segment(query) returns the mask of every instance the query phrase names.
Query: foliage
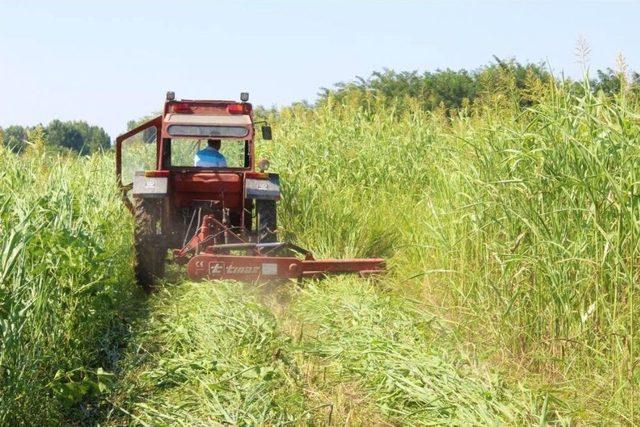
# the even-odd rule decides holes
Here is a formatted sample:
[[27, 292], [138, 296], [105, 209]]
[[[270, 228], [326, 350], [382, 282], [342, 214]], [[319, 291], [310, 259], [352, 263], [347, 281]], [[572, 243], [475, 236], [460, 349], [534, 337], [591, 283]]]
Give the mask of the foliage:
[[386, 256], [396, 275], [390, 287], [415, 291], [446, 307], [446, 312], [469, 325], [470, 339], [490, 340], [500, 357], [520, 365], [549, 385], [562, 384], [561, 396], [571, 398], [577, 415], [631, 423], [639, 371], [633, 368], [640, 346], [636, 304], [639, 280], [637, 267], [640, 216], [637, 193], [637, 162], [640, 155], [640, 107], [636, 98], [625, 92], [609, 96], [589, 90], [587, 81], [581, 95], [561, 83], [548, 85], [537, 92], [530, 107], [487, 97], [452, 117], [416, 108], [420, 101], [408, 100], [406, 110], [382, 104], [372, 109], [358, 108], [359, 94], [346, 96], [339, 102], [331, 98], [315, 109], [296, 107], [281, 111], [274, 126], [274, 142], [262, 146], [275, 170], [282, 174], [283, 200], [280, 213], [284, 233], [323, 256]]
[[6, 128], [2, 129], [3, 135], [3, 139], [2, 141], [3, 145], [16, 152], [22, 152], [26, 148], [27, 144], [27, 129], [20, 126], [13, 125]]
[[0, 146], [0, 248], [0, 391], [0, 425], [59, 425], [80, 402], [104, 392], [109, 383], [110, 359], [108, 345], [118, 323], [116, 315], [132, 295], [131, 249], [130, 245], [131, 223], [117, 195], [113, 177], [113, 161], [107, 157], [97, 156], [84, 158], [51, 156], [47, 151], [37, 151], [43, 130], [37, 127], [28, 134], [32, 146], [20, 157]]
[[623, 89], [625, 90], [630, 89], [637, 94], [640, 94], [640, 74], [636, 72], [632, 72], [628, 77], [618, 71], [614, 71], [610, 67], [605, 70], [597, 70], [597, 79], [593, 79], [590, 83], [595, 92], [601, 91], [609, 96], [619, 94]]
[[443, 72], [421, 84], [421, 75], [389, 74], [374, 92], [366, 85], [328, 93], [317, 106], [300, 104], [274, 112], [261, 111], [274, 125], [274, 141], [260, 144], [258, 156], [267, 155], [281, 177], [283, 196], [279, 209], [282, 236], [327, 257], [384, 256], [391, 272], [373, 283], [355, 278], [333, 278], [298, 289], [293, 283], [274, 290], [221, 282], [168, 284], [151, 297], [148, 314], [135, 322], [126, 357], [112, 373], [102, 343], [118, 323], [113, 318], [131, 295], [131, 225], [113, 182], [111, 159], [101, 157], [45, 156], [41, 129], [19, 137], [29, 142], [21, 157], [4, 150], [0, 159], [0, 234], [0, 322], [0, 423], [61, 424], [89, 399], [104, 399], [101, 423], [209, 425], [214, 423], [253, 424], [305, 423], [380, 424], [637, 424], [639, 323], [637, 308], [640, 207], [637, 163], [640, 156], [640, 105], [632, 82], [599, 79], [602, 83], [557, 81], [533, 70], [506, 62], [473, 73]]
[[83, 121], [69, 121], [65, 122], [58, 120], [54, 120], [45, 127], [39, 125], [34, 127], [10, 126], [1, 131], [4, 133], [3, 142], [4, 146], [9, 147], [12, 151], [20, 153], [26, 149], [29, 144], [28, 134], [38, 128], [41, 128], [44, 132], [43, 136], [47, 146], [54, 149], [61, 148], [77, 152], [81, 154], [88, 154], [105, 150], [110, 148], [110, 139], [107, 133], [100, 127], [90, 125]]
[[528, 390], [509, 390], [497, 375], [485, 372], [469, 357], [456, 351], [447, 354], [442, 345], [443, 337], [453, 332], [442, 319], [430, 312], [420, 303], [377, 290], [376, 285], [351, 278], [337, 278], [316, 286], [312, 283], [295, 300], [292, 307], [296, 324], [305, 329], [299, 350], [308, 358], [318, 358], [337, 381], [356, 380], [363, 392], [375, 401], [375, 407], [392, 425], [528, 425], [553, 421], [562, 421], [552, 414], [551, 406], [545, 409], [542, 396], [534, 397]]
[[[119, 380], [120, 388], [110, 399], [114, 409], [107, 424], [157, 425], [165, 423], [181, 425], [208, 425], [220, 423], [239, 425], [321, 424], [333, 421], [339, 425], [349, 421], [357, 425], [371, 423], [424, 424], [430, 422], [465, 425], [544, 421], [543, 399], [536, 400], [526, 391], [511, 392], [496, 376], [485, 373], [478, 375], [478, 369], [470, 360], [444, 355], [433, 344], [439, 335], [451, 332], [438, 319], [415, 302], [390, 294], [379, 293], [371, 283], [362, 280], [335, 278], [318, 285], [311, 283], [302, 291], [293, 284], [282, 284], [277, 292], [262, 293], [254, 287], [243, 287], [236, 283], [220, 283], [167, 285], [151, 299], [153, 317], [135, 326], [139, 332], [124, 363], [126, 374]], [[281, 317], [275, 316], [283, 298], [292, 299], [292, 304]], [[356, 391], [339, 391], [346, 384], [354, 384], [365, 398], [348, 394]]]
[[[583, 88], [581, 83], [558, 79], [545, 69], [544, 64], [520, 63], [514, 59], [504, 60], [494, 57], [496, 61], [472, 71], [463, 69], [459, 70], [413, 71], [396, 72], [388, 69], [372, 73], [369, 78], [356, 77], [354, 81], [337, 83], [331, 88], [323, 88], [320, 93], [319, 105], [325, 104], [330, 98], [341, 103], [346, 99], [358, 98], [360, 105], [368, 108], [382, 103], [388, 106], [402, 107], [398, 100], [409, 98], [414, 99], [419, 107], [427, 111], [443, 109], [452, 113], [475, 102], [484, 102], [488, 98], [503, 97], [523, 107], [532, 106], [532, 92], [553, 81], [560, 83], [565, 81], [578, 92]], [[620, 91], [621, 73], [609, 69], [605, 71], [597, 70], [597, 77], [591, 81], [591, 88], [596, 92], [601, 91], [610, 96]], [[640, 93], [640, 75], [631, 72], [631, 78], [626, 82], [634, 92]]]
[[279, 331], [273, 314], [251, 293], [245, 291], [235, 283], [220, 283], [214, 286], [183, 282], [180, 286], [168, 287], [151, 299], [151, 309], [155, 316], [138, 326], [142, 332], [131, 345], [133, 351], [125, 362], [127, 376], [121, 379], [122, 389], [113, 397], [114, 415], [110, 421], [115, 424], [152, 425], [162, 424], [183, 425], [211, 425], [221, 423], [235, 425], [276, 425], [306, 418], [302, 385], [298, 383], [299, 372], [286, 350], [292, 339]]

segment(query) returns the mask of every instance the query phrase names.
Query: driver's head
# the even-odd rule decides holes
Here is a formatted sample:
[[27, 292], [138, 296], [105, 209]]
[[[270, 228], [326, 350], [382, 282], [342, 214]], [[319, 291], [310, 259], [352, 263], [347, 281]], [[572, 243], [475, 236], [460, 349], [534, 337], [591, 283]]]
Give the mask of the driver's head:
[[208, 146], [217, 150], [219, 150], [221, 146], [221, 140], [219, 139], [208, 139], [207, 142]]

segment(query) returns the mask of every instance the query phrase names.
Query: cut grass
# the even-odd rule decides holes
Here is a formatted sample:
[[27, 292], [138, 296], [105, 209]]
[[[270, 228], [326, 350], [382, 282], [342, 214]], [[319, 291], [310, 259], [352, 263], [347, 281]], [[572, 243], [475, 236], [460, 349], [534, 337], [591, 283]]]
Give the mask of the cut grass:
[[[483, 367], [467, 359], [454, 349], [443, 351], [443, 339], [448, 331], [437, 318], [423, 310], [419, 303], [378, 291], [369, 282], [357, 279], [337, 278], [299, 290], [292, 283], [268, 293], [235, 283], [219, 282], [187, 283], [168, 285], [151, 299], [151, 317], [137, 326], [138, 333], [124, 366], [121, 388], [112, 400], [113, 408], [109, 422], [146, 425], [275, 424], [433, 424], [468, 425], [525, 424], [567, 421], [557, 417], [548, 398], [536, 397], [524, 390], [514, 391]], [[282, 295], [292, 299], [282, 306]]]
[[330, 281], [305, 287], [296, 298], [292, 306], [292, 316], [302, 338], [299, 350], [308, 357], [315, 357], [326, 367], [327, 375], [335, 379], [356, 381], [360, 388], [375, 404], [376, 409], [384, 414], [392, 424], [485, 425], [508, 424], [529, 424], [557, 420], [550, 408], [543, 409], [543, 399], [536, 399], [527, 391], [513, 391], [485, 368], [452, 347], [456, 343], [446, 336], [453, 332], [441, 319], [424, 310], [421, 303], [377, 290], [374, 284], [352, 278], [337, 278]]
[[313, 416], [314, 408], [307, 408], [299, 370], [287, 350], [290, 339], [279, 332], [273, 315], [237, 283], [184, 283], [176, 286], [168, 286], [152, 297], [151, 306], [152, 315], [139, 326], [137, 339], [131, 344], [132, 352], [125, 363], [126, 375], [120, 382], [126, 386], [114, 399], [114, 423], [123, 417], [127, 423], [146, 425], [209, 425], [213, 422], [246, 425], [265, 424], [279, 424], [303, 420]]

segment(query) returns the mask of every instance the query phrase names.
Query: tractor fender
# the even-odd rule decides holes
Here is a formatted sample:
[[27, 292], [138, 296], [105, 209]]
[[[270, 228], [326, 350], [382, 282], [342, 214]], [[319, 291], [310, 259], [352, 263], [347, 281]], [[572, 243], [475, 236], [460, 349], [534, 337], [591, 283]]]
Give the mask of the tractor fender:
[[136, 172], [133, 181], [133, 195], [142, 198], [160, 198], [167, 195], [168, 183], [168, 177], [151, 177], [145, 176], [144, 172]]
[[279, 175], [275, 173], [269, 173], [266, 179], [247, 178], [245, 182], [245, 199], [264, 200], [280, 200], [280, 192]]

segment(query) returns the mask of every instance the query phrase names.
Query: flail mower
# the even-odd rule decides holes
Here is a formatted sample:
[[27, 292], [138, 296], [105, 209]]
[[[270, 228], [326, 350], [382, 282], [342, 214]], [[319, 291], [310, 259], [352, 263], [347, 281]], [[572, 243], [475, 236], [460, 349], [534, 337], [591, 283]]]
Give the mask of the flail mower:
[[[168, 250], [172, 250], [171, 261], [185, 265], [190, 279], [229, 279], [250, 282], [257, 282], [307, 278], [339, 273], [376, 274], [385, 271], [384, 259], [315, 259], [309, 251], [293, 244], [277, 241], [276, 202], [280, 200], [279, 174], [267, 172], [269, 163], [265, 158], [256, 163], [254, 153], [255, 121], [247, 93], [241, 93], [241, 102], [225, 100], [176, 100], [174, 92], [168, 92], [162, 114], [135, 127], [116, 139], [116, 171], [125, 202], [135, 217], [136, 276], [140, 285], [150, 289], [163, 274]], [[198, 163], [200, 154], [209, 155], [213, 148], [217, 159], [225, 159], [222, 163]], [[271, 140], [271, 127], [265, 122], [260, 122], [263, 140]]]

